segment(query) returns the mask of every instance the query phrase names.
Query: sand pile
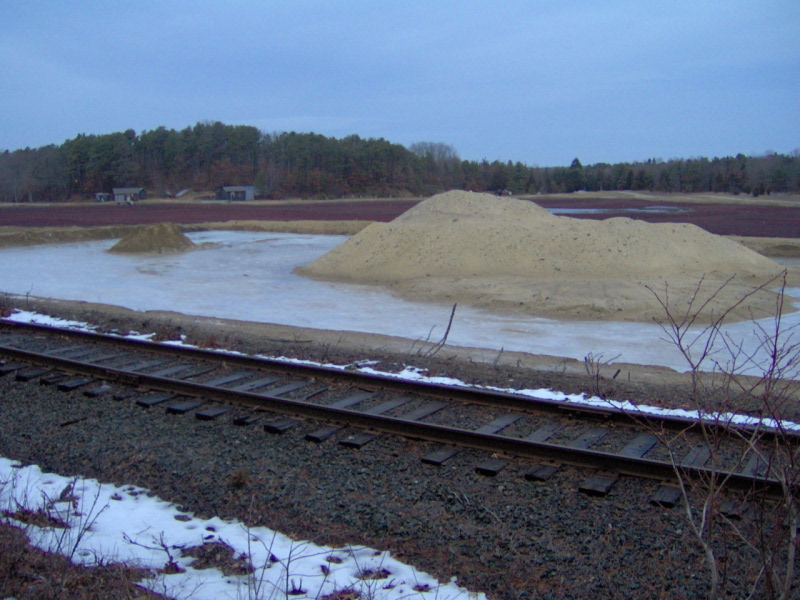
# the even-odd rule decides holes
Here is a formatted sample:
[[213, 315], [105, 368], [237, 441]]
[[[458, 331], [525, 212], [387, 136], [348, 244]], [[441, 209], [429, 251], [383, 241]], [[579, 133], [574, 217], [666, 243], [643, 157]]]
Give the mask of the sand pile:
[[177, 225], [169, 223], [161, 223], [136, 227], [133, 231], [107, 251], [115, 253], [157, 253], [161, 254], [185, 252], [196, 248], [195, 244], [181, 232]]
[[[407, 297], [450, 302], [457, 301], [494, 309], [515, 309], [534, 315], [590, 319], [650, 320], [663, 312], [648, 286], [662, 293], [667, 285], [671, 307], [686, 307], [701, 278], [705, 278], [701, 295], [708, 294], [732, 274], [737, 276], [712, 305], [717, 311], [732, 304], [754, 286], [782, 273], [779, 265], [737, 243], [688, 224], [650, 224], [626, 218], [594, 221], [555, 216], [531, 202], [482, 194], [454, 191], [430, 198], [388, 224], [374, 223], [312, 264], [297, 269], [298, 274], [321, 279], [384, 285]], [[774, 296], [763, 292], [736, 312], [739, 318], [748, 318], [750, 309], [760, 316], [774, 311]]]

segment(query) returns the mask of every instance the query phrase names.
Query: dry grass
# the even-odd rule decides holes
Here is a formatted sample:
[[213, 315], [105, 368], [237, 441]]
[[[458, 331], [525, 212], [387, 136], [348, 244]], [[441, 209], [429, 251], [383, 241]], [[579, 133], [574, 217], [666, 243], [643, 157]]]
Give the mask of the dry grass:
[[236, 554], [235, 550], [224, 542], [216, 541], [189, 548], [182, 551], [182, 555], [191, 557], [195, 559], [191, 564], [192, 568], [199, 570], [215, 568], [227, 576], [239, 576], [253, 573], [255, 569], [246, 555]]
[[83, 567], [72, 564], [68, 558], [60, 555], [46, 553], [30, 545], [24, 532], [12, 525], [0, 524], [0, 597], [11, 597], [21, 600], [70, 600], [74, 599], [89, 600], [156, 600], [164, 597], [146, 591], [134, 584], [148, 575], [147, 571], [123, 566], [118, 564], [104, 564], [94, 567]]

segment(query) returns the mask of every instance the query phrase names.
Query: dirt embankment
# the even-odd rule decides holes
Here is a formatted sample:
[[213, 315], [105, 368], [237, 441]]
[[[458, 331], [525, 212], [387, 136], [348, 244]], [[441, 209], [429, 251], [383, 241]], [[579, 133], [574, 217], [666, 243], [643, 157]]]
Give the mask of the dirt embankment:
[[[109, 239], [122, 239], [144, 226], [136, 225], [115, 225], [113, 226], [81, 227], [44, 227], [40, 228], [0, 227], [0, 248], [5, 247], [81, 242]], [[252, 231], [318, 234], [323, 235], [353, 235], [371, 223], [371, 221], [311, 221], [235, 221], [202, 223], [189, 225], [178, 225], [179, 230], [184, 233], [213, 230]]]
[[430, 198], [389, 223], [374, 223], [312, 264], [297, 269], [296, 273], [313, 278], [387, 286], [403, 297], [437, 301], [462, 302], [493, 310], [510, 310], [538, 316], [575, 319], [647, 321], [664, 312], [662, 301], [678, 314], [707, 301], [705, 313], [727, 309], [749, 295], [730, 315], [742, 319], [775, 313], [775, 297], [771, 291], [752, 289], [781, 274], [784, 268], [742, 245], [689, 224], [651, 224], [626, 218], [590, 221], [555, 216], [532, 203], [482, 194], [454, 191]]
[[214, 230], [270, 232], [295, 233], [325, 235], [354, 235], [372, 223], [372, 221], [355, 221], [351, 220], [339, 221], [323, 221], [309, 220], [307, 221], [235, 221], [203, 223], [198, 225], [185, 226], [181, 229], [187, 232], [195, 231]]
[[85, 227], [41, 227], [37, 228], [21, 227], [0, 227], [0, 248], [44, 244], [51, 244], [81, 242], [121, 238], [127, 235], [133, 230], [134, 226], [128, 225], [115, 225], [113, 226]]
[[730, 239], [739, 243], [756, 252], [765, 256], [779, 258], [800, 258], [800, 239], [788, 238], [764, 238], [733, 236], [729, 236]]

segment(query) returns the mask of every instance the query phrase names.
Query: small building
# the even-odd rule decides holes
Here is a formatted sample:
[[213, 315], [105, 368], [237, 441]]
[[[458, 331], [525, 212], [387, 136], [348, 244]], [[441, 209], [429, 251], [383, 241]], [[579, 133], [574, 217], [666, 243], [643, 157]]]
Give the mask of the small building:
[[113, 197], [111, 193], [101, 192], [96, 192], [95, 194], [96, 202], [106, 202], [111, 201]]
[[238, 201], [255, 200], [255, 186], [222, 186], [218, 191], [216, 199], [230, 201]]
[[129, 203], [140, 200], [146, 199], [146, 189], [139, 187], [128, 187], [124, 188], [113, 188], [112, 192], [115, 202], [120, 203]]

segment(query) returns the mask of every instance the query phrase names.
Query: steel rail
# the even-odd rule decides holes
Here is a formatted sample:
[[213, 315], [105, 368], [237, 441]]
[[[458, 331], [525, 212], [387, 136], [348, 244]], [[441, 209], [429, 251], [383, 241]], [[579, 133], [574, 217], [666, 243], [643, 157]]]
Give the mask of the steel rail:
[[628, 457], [607, 452], [577, 448], [542, 442], [536, 442], [493, 434], [485, 434], [444, 425], [431, 424], [383, 415], [375, 415], [264, 394], [241, 392], [205, 384], [138, 373], [0, 345], [0, 353], [25, 362], [129, 385], [145, 386], [150, 389], [207, 399], [223, 403], [245, 405], [285, 415], [337, 423], [405, 437], [482, 450], [488, 452], [603, 470], [649, 479], [675, 481], [681, 476], [704, 481], [714, 481], [725, 488], [743, 491], [759, 490], [777, 498], [784, 493], [779, 480], [693, 466], [676, 466], [668, 462]]
[[[624, 423], [673, 431], [685, 431], [697, 428], [702, 424], [700, 419], [625, 410], [613, 406], [609, 400], [609, 407], [588, 406], [578, 403], [539, 398], [502, 391], [415, 381], [384, 375], [371, 374], [339, 368], [294, 363], [263, 357], [258, 357], [232, 352], [181, 346], [79, 330], [67, 329], [38, 324], [18, 323], [0, 318], [0, 325], [27, 331], [60, 335], [124, 347], [156, 354], [172, 356], [179, 355], [184, 357], [215, 362], [223, 361], [229, 365], [244, 368], [265, 369], [290, 375], [331, 380], [367, 388], [373, 387], [403, 393], [413, 393], [441, 399], [451, 399], [515, 411], [535, 412], [559, 416]], [[705, 427], [719, 431], [757, 432], [765, 439], [771, 439], [776, 432], [764, 427], [753, 425], [706, 421]], [[800, 441], [800, 432], [784, 431], [778, 432], [782, 439]], [[7, 354], [15, 349], [6, 347], [2, 351]]]

